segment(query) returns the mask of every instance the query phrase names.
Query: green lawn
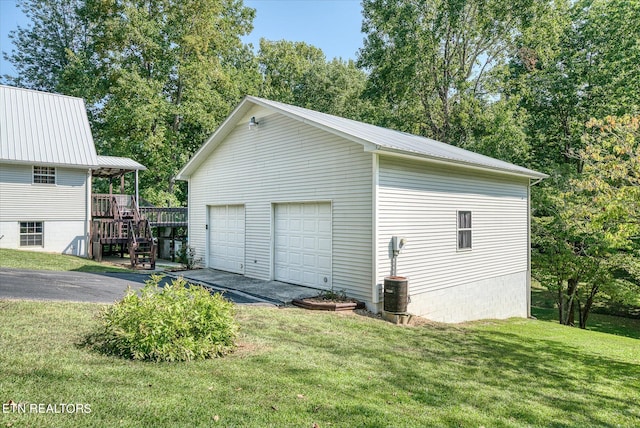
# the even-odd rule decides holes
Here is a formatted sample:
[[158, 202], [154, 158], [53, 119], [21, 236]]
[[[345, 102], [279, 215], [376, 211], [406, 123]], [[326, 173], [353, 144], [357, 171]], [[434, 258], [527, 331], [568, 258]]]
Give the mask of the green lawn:
[[92, 260], [74, 256], [39, 252], [4, 249], [0, 249], [0, 267], [35, 270], [77, 271], [86, 272], [117, 272], [128, 271], [126, 269], [106, 263], [99, 263]]
[[[625, 317], [596, 312], [597, 309], [591, 311], [587, 324], [587, 330], [609, 333], [633, 338], [640, 339], [640, 318], [633, 318], [631, 313], [628, 312]], [[532, 290], [532, 304], [531, 311], [532, 315], [538, 319], [547, 321], [558, 322], [558, 312], [555, 306], [555, 302], [549, 291], [543, 289], [535, 286]], [[637, 311], [635, 307], [633, 313]]]
[[223, 359], [187, 363], [159, 364], [126, 361], [93, 353], [78, 344], [95, 325], [95, 315], [101, 306], [89, 304], [0, 301], [0, 401], [22, 403], [89, 403], [91, 414], [0, 414], [0, 426], [51, 426], [162, 427], [199, 426], [312, 427], [315, 422], [320, 427], [424, 427], [428, 426], [495, 427], [539, 427], [640, 426], [640, 340], [566, 327], [551, 322], [520, 319], [478, 322], [461, 325], [426, 324], [414, 327], [399, 327], [370, 317], [306, 311], [292, 308], [238, 307], [238, 318], [242, 328], [239, 351]]

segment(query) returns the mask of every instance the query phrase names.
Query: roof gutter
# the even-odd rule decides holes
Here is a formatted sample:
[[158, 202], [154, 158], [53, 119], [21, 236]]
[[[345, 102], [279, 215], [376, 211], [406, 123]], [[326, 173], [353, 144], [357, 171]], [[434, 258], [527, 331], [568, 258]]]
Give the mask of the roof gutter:
[[98, 168], [100, 166], [97, 164], [73, 164], [57, 163], [49, 162], [41, 160], [24, 160], [4, 159], [0, 159], [0, 163], [16, 165], [34, 166], [45, 166], [61, 168], [78, 169], [83, 169], [87, 168], [94, 169]]

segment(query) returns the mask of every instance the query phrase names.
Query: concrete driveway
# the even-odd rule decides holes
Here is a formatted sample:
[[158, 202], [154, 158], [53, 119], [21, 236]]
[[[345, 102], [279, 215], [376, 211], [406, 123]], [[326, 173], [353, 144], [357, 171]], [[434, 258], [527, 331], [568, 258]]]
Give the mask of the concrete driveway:
[[179, 275], [190, 281], [198, 283], [215, 288], [223, 289], [235, 293], [242, 293], [248, 296], [252, 296], [262, 301], [279, 305], [285, 305], [291, 303], [292, 300], [315, 296], [321, 291], [318, 289], [276, 281], [262, 280], [247, 277], [243, 275], [220, 271], [212, 269], [205, 268], [194, 270], [177, 272]]
[[[104, 303], [111, 303], [122, 298], [128, 286], [137, 289], [141, 288], [149, 277], [146, 273], [92, 273], [69, 271], [39, 271], [12, 269], [0, 267], [0, 299], [60, 300], [68, 301]], [[224, 296], [238, 304], [262, 303], [265, 301], [241, 292], [226, 291]], [[163, 282], [171, 281], [171, 277], [164, 277]], [[217, 291], [225, 291], [221, 289], [213, 289]]]

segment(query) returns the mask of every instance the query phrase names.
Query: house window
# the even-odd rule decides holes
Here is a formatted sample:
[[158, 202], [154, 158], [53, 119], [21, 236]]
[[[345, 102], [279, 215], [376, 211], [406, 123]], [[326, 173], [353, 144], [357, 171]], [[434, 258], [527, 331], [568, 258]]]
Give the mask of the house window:
[[20, 247], [35, 246], [43, 246], [43, 222], [20, 222]]
[[55, 167], [33, 166], [33, 184], [56, 184], [56, 171]]
[[458, 250], [470, 250], [472, 247], [472, 215], [471, 211], [457, 211], [457, 246]]

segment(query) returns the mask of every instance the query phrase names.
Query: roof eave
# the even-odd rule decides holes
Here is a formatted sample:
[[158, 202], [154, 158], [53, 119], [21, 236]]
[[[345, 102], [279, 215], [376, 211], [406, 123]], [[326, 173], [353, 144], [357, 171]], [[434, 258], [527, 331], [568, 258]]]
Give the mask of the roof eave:
[[48, 162], [44, 161], [24, 160], [0, 159], [0, 163], [17, 165], [38, 166], [45, 166], [61, 168], [80, 169], [93, 169], [99, 166], [96, 164], [71, 164]]
[[446, 165], [455, 165], [469, 169], [513, 176], [531, 179], [537, 179], [541, 180], [549, 177], [546, 174], [531, 170], [520, 171], [489, 166], [471, 163], [460, 160], [448, 158], [441, 158], [424, 154], [404, 151], [396, 149], [379, 147], [371, 152], [373, 153], [390, 155], [414, 159], [425, 160], [435, 163]]

